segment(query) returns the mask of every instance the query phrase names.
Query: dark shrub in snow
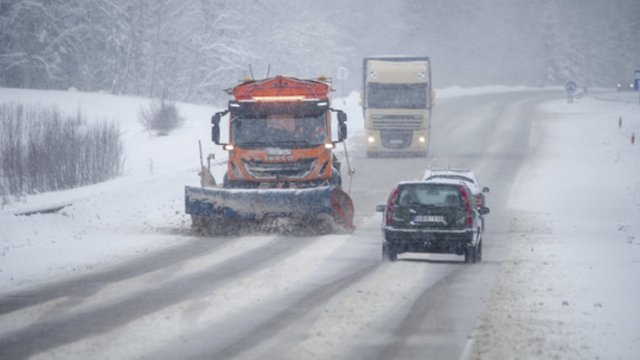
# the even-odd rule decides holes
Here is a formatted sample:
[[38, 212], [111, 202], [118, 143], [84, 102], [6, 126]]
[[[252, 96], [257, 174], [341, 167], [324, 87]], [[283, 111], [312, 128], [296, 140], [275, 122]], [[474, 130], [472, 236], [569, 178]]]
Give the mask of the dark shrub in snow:
[[73, 116], [66, 116], [60, 113], [56, 107], [27, 106], [20, 104], [1, 104], [0, 109], [0, 195], [6, 202], [9, 195], [16, 196], [72, 188], [104, 181], [121, 174], [124, 163], [124, 151], [118, 126], [112, 122], [102, 122], [90, 125], [80, 112]]
[[181, 125], [185, 120], [179, 115], [177, 107], [175, 104], [162, 99], [157, 101], [152, 102], [147, 109], [143, 109], [140, 111], [139, 118], [142, 125], [148, 130], [153, 130], [159, 135], [168, 135], [169, 132]]

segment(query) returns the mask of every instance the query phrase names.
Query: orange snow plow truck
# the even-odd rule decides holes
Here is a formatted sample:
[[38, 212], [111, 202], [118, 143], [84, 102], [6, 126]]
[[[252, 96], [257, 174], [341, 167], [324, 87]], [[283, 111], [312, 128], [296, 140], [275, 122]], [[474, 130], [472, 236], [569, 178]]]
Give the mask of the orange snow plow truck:
[[[186, 213], [191, 214], [193, 226], [211, 230], [256, 226], [260, 228], [277, 229], [295, 227], [319, 233], [349, 232], [354, 229], [353, 217], [354, 211], [352, 200], [342, 189], [340, 164], [333, 151], [337, 143], [343, 142], [347, 138], [346, 115], [342, 110], [331, 109], [329, 99], [330, 85], [320, 80], [305, 80], [281, 76], [266, 79], [246, 81], [229, 90], [233, 97], [226, 110], [212, 115], [212, 140], [228, 152], [227, 170], [221, 186], [202, 180], [203, 187], [185, 187]], [[337, 140], [332, 139], [332, 111], [337, 114]], [[226, 119], [224, 128], [228, 128], [228, 143], [221, 142], [221, 121]]]

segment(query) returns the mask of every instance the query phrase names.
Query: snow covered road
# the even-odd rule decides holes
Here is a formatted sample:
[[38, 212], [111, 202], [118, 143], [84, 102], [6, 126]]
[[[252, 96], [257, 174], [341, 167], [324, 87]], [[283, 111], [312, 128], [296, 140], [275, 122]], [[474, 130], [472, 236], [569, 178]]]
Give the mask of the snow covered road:
[[[565, 154], [560, 150], [565, 139], [553, 138], [552, 129], [541, 125], [566, 107], [559, 91], [520, 91], [501, 94], [447, 97], [446, 92], [434, 112], [433, 137], [428, 159], [366, 159], [362, 146], [361, 113], [353, 96], [348, 104], [352, 165], [357, 169], [350, 191], [356, 207], [356, 231], [350, 235], [295, 237], [266, 235], [202, 238], [189, 234], [188, 219], [182, 214], [182, 186], [196, 182], [194, 166], [184, 165], [196, 158], [192, 148], [157, 163], [155, 175], [134, 175], [78, 196], [80, 200], [61, 214], [11, 218], [5, 211], [1, 228], [3, 258], [12, 262], [2, 270], [3, 290], [0, 292], [0, 358], [455, 359], [463, 357], [489, 358], [514, 357], [520, 353], [509, 352], [510, 343], [529, 357], [558, 355], [561, 358], [598, 354], [605, 347], [591, 344], [587, 350], [565, 346], [536, 354], [545, 340], [527, 341], [530, 325], [541, 337], [549, 328], [540, 325], [521, 300], [541, 290], [539, 282], [530, 281], [544, 261], [537, 252], [534, 261], [523, 250], [529, 241], [546, 241], [560, 211], [543, 207], [551, 205], [561, 210], [562, 203], [540, 200], [548, 197], [536, 195], [549, 191], [536, 182], [582, 154]], [[461, 255], [401, 255], [396, 263], [381, 262], [380, 215], [374, 212], [375, 204], [383, 203], [395, 181], [419, 178], [427, 165], [473, 168], [483, 185], [491, 187], [482, 264], [465, 265]], [[106, 260], [81, 263], [76, 252], [55, 271], [28, 272], [30, 258], [40, 248], [64, 260], [64, 245], [47, 244], [43, 239], [64, 243], [70, 238], [89, 251], [108, 251]], [[584, 99], [563, 112], [590, 111], [608, 114], [631, 105], [616, 102], [605, 106], [595, 99]], [[613, 252], [633, 250], [623, 270], [637, 270], [640, 260], [636, 238]], [[207, 121], [187, 123], [185, 133], [177, 135], [183, 140], [190, 134], [207, 133]], [[545, 276], [555, 279], [554, 289], [563, 286], [564, 268], [545, 267]], [[637, 220], [630, 216], [617, 222], [628, 237], [638, 230]], [[639, 327], [627, 324], [624, 328], [631, 331], [624, 344], [632, 350], [618, 353], [621, 359], [635, 351], [626, 341], [636, 339]], [[544, 169], [541, 164], [548, 148], [554, 156], [554, 169]], [[167, 147], [166, 142], [186, 148], [175, 139], [150, 140], [146, 144]], [[119, 255], [109, 243], [116, 242], [134, 250]], [[531, 219], [542, 219], [549, 224], [528, 229]], [[626, 157], [611, 143], [607, 155]], [[53, 239], [39, 234], [52, 229]], [[511, 315], [527, 323], [507, 321]], [[569, 250], [556, 255], [557, 264]], [[624, 175], [630, 185], [634, 175]], [[563, 336], [553, 337], [553, 347]]]

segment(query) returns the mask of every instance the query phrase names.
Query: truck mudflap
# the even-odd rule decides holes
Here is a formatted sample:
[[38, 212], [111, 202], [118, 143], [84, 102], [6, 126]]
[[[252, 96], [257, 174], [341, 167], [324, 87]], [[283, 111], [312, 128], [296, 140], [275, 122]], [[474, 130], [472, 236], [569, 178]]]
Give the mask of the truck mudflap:
[[185, 186], [185, 201], [186, 213], [200, 219], [207, 218], [222, 220], [258, 221], [275, 218], [284, 218], [302, 221], [309, 219], [320, 219], [329, 215], [337, 227], [349, 232], [354, 231], [354, 208], [351, 198], [339, 186], [328, 186], [300, 189], [237, 189], [194, 187]]

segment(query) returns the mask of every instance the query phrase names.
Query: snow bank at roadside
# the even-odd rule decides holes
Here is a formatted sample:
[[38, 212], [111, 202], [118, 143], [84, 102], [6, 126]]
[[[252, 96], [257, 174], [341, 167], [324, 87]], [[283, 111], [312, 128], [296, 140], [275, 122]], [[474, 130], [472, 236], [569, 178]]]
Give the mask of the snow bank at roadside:
[[[511, 246], [507, 262], [503, 263], [494, 293], [475, 337], [475, 357], [483, 359], [510, 358], [548, 358], [581, 359], [589, 358], [632, 359], [640, 355], [640, 315], [635, 305], [640, 295], [640, 176], [640, 144], [631, 145], [631, 133], [640, 131], [640, 107], [637, 102], [637, 94], [608, 94], [608, 101], [600, 101], [590, 97], [582, 98], [572, 105], [560, 100], [549, 103], [538, 110], [544, 115], [534, 126], [534, 135], [541, 139], [532, 160], [519, 175], [512, 194]], [[622, 128], [618, 126], [619, 116], [623, 119]]]
[[[198, 159], [198, 138], [206, 145], [210, 133], [208, 120], [214, 108], [190, 104], [178, 104], [179, 112], [185, 119], [184, 125], [167, 136], [156, 136], [145, 131], [138, 120], [139, 111], [149, 105], [150, 100], [145, 98], [91, 93], [0, 88], [0, 97], [3, 103], [55, 106], [63, 113], [74, 114], [80, 111], [90, 121], [116, 121], [121, 131], [126, 153], [124, 173], [122, 177], [102, 183], [75, 189], [24, 196], [0, 208], [0, 289], [7, 290], [36, 282], [91, 269], [182, 241], [184, 239], [156, 229], [179, 228], [186, 220], [183, 214], [183, 185], [197, 183]], [[30, 216], [14, 216], [15, 213], [34, 210], [56, 204], [72, 204], [55, 214], [38, 214]]]

